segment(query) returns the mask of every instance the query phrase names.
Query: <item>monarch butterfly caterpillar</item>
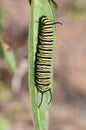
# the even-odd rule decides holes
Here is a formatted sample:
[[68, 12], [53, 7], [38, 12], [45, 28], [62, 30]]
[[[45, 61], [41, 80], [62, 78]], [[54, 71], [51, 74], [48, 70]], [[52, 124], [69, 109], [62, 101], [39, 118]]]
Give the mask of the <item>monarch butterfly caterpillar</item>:
[[62, 24], [59, 22], [51, 23], [51, 21], [46, 17], [48, 16], [42, 16], [41, 18], [40, 16], [39, 23], [38, 38], [37, 50], [36, 54], [35, 65], [35, 81], [37, 89], [42, 93], [41, 98], [40, 104], [38, 106], [39, 108], [42, 103], [43, 98], [43, 94], [48, 91], [50, 92], [50, 99], [48, 103], [49, 105], [52, 99], [51, 85], [51, 81], [52, 65], [53, 52], [54, 36], [54, 32], [53, 25], [58, 23]]

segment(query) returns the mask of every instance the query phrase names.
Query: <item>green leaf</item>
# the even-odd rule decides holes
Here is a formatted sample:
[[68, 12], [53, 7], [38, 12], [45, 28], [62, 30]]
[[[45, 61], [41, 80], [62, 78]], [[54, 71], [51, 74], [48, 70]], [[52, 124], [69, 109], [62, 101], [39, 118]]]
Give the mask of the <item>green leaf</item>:
[[[41, 96], [41, 92], [37, 91], [37, 88], [35, 84], [35, 74], [34, 76], [35, 71], [34, 66], [35, 68], [35, 57], [36, 59], [35, 55], [37, 50], [38, 36], [38, 30], [39, 22], [39, 18], [44, 15], [48, 17], [50, 20], [54, 22], [54, 18], [52, 9], [51, 8], [50, 4], [48, 0], [32, 0], [31, 3], [31, 19], [30, 24], [29, 28], [30, 26], [29, 37], [29, 45], [28, 43], [29, 49], [29, 87], [31, 100], [32, 108], [33, 118], [35, 130], [48, 130], [49, 120], [49, 113], [50, 105], [49, 105], [45, 102], [50, 99], [50, 94], [48, 90], [45, 95], [45, 93], [44, 92], [43, 100], [41, 105], [39, 109], [38, 107], [39, 102], [40, 103]], [[52, 82], [54, 81], [53, 80], [53, 70], [52, 68], [51, 82]], [[55, 32], [55, 25], [54, 27], [54, 34]], [[51, 83], [51, 87], [51, 89], [53, 85], [52, 84], [53, 83]], [[52, 60], [52, 64], [53, 66], [53, 62]], [[54, 36], [55, 38], [55, 33]]]
[[58, 9], [58, 5], [57, 2], [56, 2], [53, 0], [49, 0], [49, 1], [54, 9]]
[[4, 58], [7, 63], [10, 70], [14, 73], [15, 73], [16, 69], [16, 62], [15, 57], [13, 51], [8, 44], [7, 44], [1, 40], [0, 43], [0, 55]]
[[[49, 4], [53, 4], [51, 5], [56, 9], [58, 9], [58, 5], [57, 2], [56, 2], [53, 0], [47, 0], [51, 3]], [[29, 0], [30, 6], [31, 4], [31, 0]]]

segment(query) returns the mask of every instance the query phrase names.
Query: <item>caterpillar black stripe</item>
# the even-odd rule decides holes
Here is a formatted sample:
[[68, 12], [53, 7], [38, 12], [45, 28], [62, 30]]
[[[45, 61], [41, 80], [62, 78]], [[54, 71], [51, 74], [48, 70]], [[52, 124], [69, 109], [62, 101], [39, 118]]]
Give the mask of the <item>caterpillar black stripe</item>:
[[42, 16], [39, 20], [39, 24], [38, 39], [37, 50], [36, 54], [35, 67], [35, 78], [36, 86], [39, 91], [41, 91], [42, 94], [40, 104], [38, 106], [39, 108], [42, 102], [43, 98], [43, 96], [44, 92], [49, 91], [50, 93], [50, 99], [48, 103], [49, 105], [52, 99], [51, 86], [51, 78], [52, 62], [53, 50], [54, 38], [54, 34], [53, 25], [57, 23], [58, 23], [60, 22], [52, 23], [51, 22], [46, 16]]

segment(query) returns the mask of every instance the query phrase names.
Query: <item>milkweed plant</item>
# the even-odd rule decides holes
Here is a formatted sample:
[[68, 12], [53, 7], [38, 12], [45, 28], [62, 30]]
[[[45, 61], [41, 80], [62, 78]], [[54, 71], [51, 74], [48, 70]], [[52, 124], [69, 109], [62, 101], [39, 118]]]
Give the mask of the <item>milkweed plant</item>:
[[[43, 99], [41, 104], [39, 108], [38, 105], [40, 103], [41, 97], [41, 91], [38, 91], [35, 81], [36, 75], [34, 74], [35, 72], [35, 62], [37, 47], [38, 40], [38, 36], [39, 32], [38, 33], [39, 27], [39, 20], [42, 16], [46, 16], [53, 24], [55, 22], [54, 17], [54, 8], [58, 7], [57, 6], [57, 5], [54, 0], [29, 0], [31, 8], [30, 22], [29, 29], [28, 51], [30, 53], [28, 54], [29, 60], [29, 87], [30, 95], [32, 110], [33, 120], [34, 126], [34, 130], [48, 130], [49, 122], [49, 116], [50, 104], [47, 104], [47, 100], [51, 99], [50, 98], [50, 94], [48, 90], [45, 95], [44, 93], [43, 95]], [[50, 83], [51, 90], [52, 92], [53, 82], [53, 69], [52, 67], [51, 73], [51, 85]], [[55, 24], [53, 25], [53, 29], [54, 35], [53, 33], [54, 41], [53, 46], [55, 46], [55, 34], [56, 36], [55, 31]], [[53, 67], [53, 56], [52, 58], [52, 65]]]
[[4, 20], [5, 22], [4, 13], [1, 6], [0, 7], [0, 55], [4, 60], [6, 62], [9, 69], [13, 74], [16, 72], [17, 67], [15, 55], [13, 50], [8, 43], [4, 42], [4, 41], [2, 37], [4, 32], [3, 24]]

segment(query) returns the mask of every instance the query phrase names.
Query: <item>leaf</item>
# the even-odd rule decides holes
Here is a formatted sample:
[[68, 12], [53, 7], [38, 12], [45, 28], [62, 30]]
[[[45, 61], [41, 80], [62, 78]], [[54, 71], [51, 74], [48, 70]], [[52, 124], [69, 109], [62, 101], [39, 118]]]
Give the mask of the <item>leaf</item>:
[[[30, 23], [29, 38], [29, 45], [28, 43], [29, 49], [29, 57], [28, 55], [29, 59], [29, 87], [31, 100], [32, 108], [33, 117], [35, 130], [48, 130], [49, 120], [49, 114], [50, 104], [49, 106], [46, 102], [46, 100], [50, 98], [50, 96], [49, 92], [45, 92], [47, 93], [45, 95], [44, 93], [43, 100], [42, 104], [39, 109], [38, 106], [39, 102], [40, 103], [41, 96], [41, 92], [37, 91], [37, 88], [35, 82], [35, 74], [34, 76], [35, 71], [34, 66], [35, 68], [35, 55], [37, 50], [38, 34], [39, 18], [44, 15], [48, 17], [50, 20], [54, 22], [53, 12], [51, 8], [50, 4], [48, 0], [32, 0], [31, 3], [31, 19]], [[54, 82], [53, 81], [53, 70], [52, 68], [51, 82]], [[55, 26], [54, 28], [54, 34], [55, 32]], [[51, 84], [51, 89], [52, 87], [52, 83]], [[52, 60], [52, 64], [53, 66], [53, 62]], [[55, 33], [54, 36], [55, 38]]]
[[[52, 5], [53, 3], [53, 7], [56, 9], [58, 9], [58, 4], [53, 0], [48, 0]], [[31, 0], [29, 0], [30, 6], [31, 4]]]
[[49, 1], [54, 9], [58, 9], [58, 5], [57, 2], [56, 2], [53, 0], [49, 0]]
[[7, 63], [10, 70], [15, 73], [16, 69], [16, 62], [15, 57], [13, 51], [8, 44], [4, 42], [1, 40], [0, 43], [0, 55], [4, 58]]

